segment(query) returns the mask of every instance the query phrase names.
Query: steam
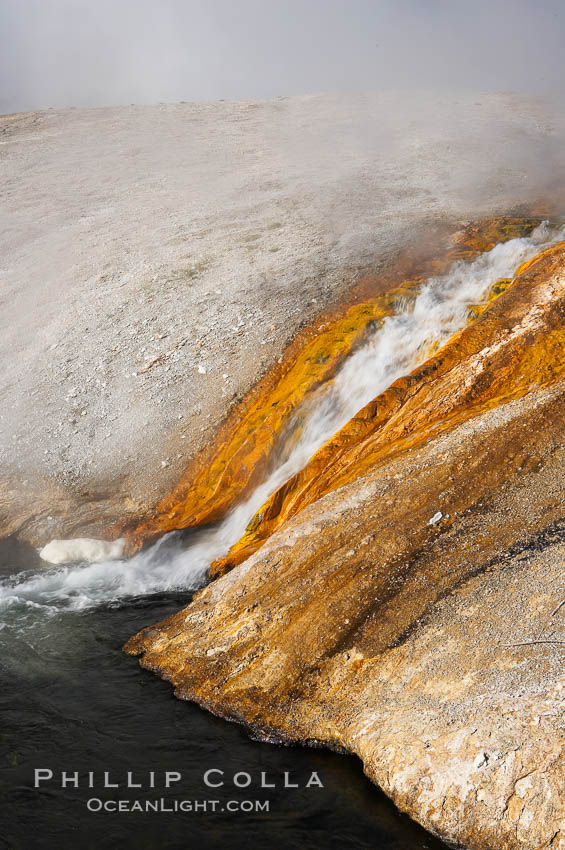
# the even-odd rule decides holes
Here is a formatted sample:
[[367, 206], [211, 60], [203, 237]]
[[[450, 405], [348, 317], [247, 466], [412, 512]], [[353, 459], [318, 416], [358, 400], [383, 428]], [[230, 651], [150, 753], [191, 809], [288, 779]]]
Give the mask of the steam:
[[565, 9], [559, 0], [536, 3], [531, 0], [477, 0], [472, 7], [462, 1], [423, 3], [412, 0], [307, 0], [289, 0], [280, 4], [251, 0], [212, 0], [98, 0], [94, 3], [59, 0], [4, 0], [0, 17], [0, 68], [4, 92], [1, 104], [5, 112], [64, 106], [93, 106], [164, 101], [261, 98], [310, 92], [397, 89], [447, 91], [516, 90], [529, 93], [561, 92], [565, 71], [562, 46]]
[[317, 450], [368, 402], [428, 357], [430, 347], [440, 346], [465, 324], [469, 306], [485, 300], [492, 284], [501, 278], [510, 277], [519, 265], [553, 243], [565, 239], [565, 227], [552, 230], [544, 223], [529, 236], [499, 244], [472, 262], [457, 261], [446, 275], [429, 279], [413, 300], [399, 304], [395, 314], [385, 319], [381, 327], [373, 332], [367, 342], [348, 358], [336, 376], [308, 397], [287, 430], [286, 438], [272, 471], [246, 502], [240, 504], [216, 528], [195, 530], [189, 548], [182, 548], [176, 533], [164, 537], [152, 548], [128, 560], [97, 563], [48, 570], [36, 575], [17, 574], [0, 585], [0, 608], [33, 609], [55, 612], [64, 609], [76, 610], [129, 597], [166, 591], [194, 589], [203, 583], [211, 561], [226, 554], [230, 546], [240, 538], [250, 520], [269, 496], [303, 467]]

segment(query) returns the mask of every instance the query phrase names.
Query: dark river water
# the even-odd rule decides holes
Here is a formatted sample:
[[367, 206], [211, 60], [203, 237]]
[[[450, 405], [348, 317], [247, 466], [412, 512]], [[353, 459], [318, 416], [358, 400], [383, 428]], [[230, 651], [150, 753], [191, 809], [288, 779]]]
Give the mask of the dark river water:
[[[292, 848], [370, 848], [374, 850], [438, 850], [444, 846], [401, 814], [364, 776], [359, 759], [320, 750], [280, 747], [252, 741], [242, 728], [216, 718], [193, 705], [174, 699], [171, 686], [145, 671], [120, 650], [124, 641], [141, 627], [162, 618], [190, 601], [190, 594], [155, 595], [78, 611], [60, 611], [48, 617], [28, 606], [6, 611], [0, 631], [1, 683], [1, 765], [0, 774], [2, 809], [0, 846], [8, 848], [138, 848], [198, 848], [204, 850], [245, 847]], [[120, 812], [88, 811], [88, 800], [161, 800], [171, 809], [176, 801], [215, 801], [216, 811], [198, 811]], [[154, 771], [156, 789], [102, 788], [106, 770], [111, 782], [125, 783], [128, 770], [134, 782], [149, 783], [149, 772]], [[222, 769], [227, 786], [209, 789], [202, 780], [205, 770]], [[230, 779], [237, 771], [252, 775], [250, 788], [234, 788]], [[79, 788], [61, 788], [61, 772], [79, 773]], [[229, 806], [255, 806], [255, 801], [269, 801], [269, 811], [226, 811]], [[53, 779], [34, 788], [34, 769], [53, 770]], [[164, 771], [181, 772], [183, 780], [163, 788]], [[314, 770], [325, 787], [302, 787]], [[282, 789], [285, 771], [301, 788]], [[261, 773], [278, 788], [260, 789]], [[88, 772], [94, 772], [94, 788], [87, 788]]]

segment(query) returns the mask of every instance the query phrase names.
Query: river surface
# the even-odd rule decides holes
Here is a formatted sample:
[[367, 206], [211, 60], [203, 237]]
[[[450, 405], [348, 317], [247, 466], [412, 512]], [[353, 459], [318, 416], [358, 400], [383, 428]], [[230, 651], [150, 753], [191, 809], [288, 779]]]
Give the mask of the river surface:
[[[251, 847], [284, 848], [365, 848], [375, 850], [438, 850], [444, 846], [396, 811], [393, 805], [363, 776], [361, 764], [356, 758], [320, 750], [280, 747], [252, 741], [243, 729], [174, 698], [170, 686], [138, 667], [137, 661], [120, 652], [124, 641], [143, 626], [175, 611], [190, 601], [190, 594], [161, 594], [70, 612], [64, 617], [41, 618], [23, 631], [6, 625], [0, 633], [2, 668], [0, 690], [2, 762], [0, 772], [2, 811], [0, 847], [55, 850], [99, 848], [197, 848], [204, 850]], [[269, 800], [270, 812], [89, 812], [88, 799], [161, 800], [171, 807], [174, 800], [217, 800], [220, 810], [230, 801]], [[223, 770], [227, 781], [239, 771], [252, 775], [251, 788], [206, 788], [202, 775], [209, 769]], [[103, 772], [108, 770], [110, 782], [123, 782], [131, 770], [134, 782], [149, 782], [149, 771], [155, 772], [157, 789], [102, 789]], [[259, 789], [261, 771], [270, 783], [283, 783], [285, 770], [292, 782], [303, 784], [315, 770], [324, 787]], [[61, 788], [61, 771], [80, 772], [79, 781], [87, 783], [89, 770], [95, 773], [95, 787]], [[52, 769], [55, 778], [34, 789], [34, 769]], [[164, 790], [161, 779], [165, 771], [182, 772], [183, 780]]]
[[[224, 555], [268, 496], [305, 465], [314, 452], [370, 400], [417, 365], [465, 324], [469, 308], [485, 299], [496, 280], [512, 276], [517, 266], [564, 236], [563, 230], [540, 226], [531, 236], [502, 243], [472, 262], [457, 262], [445, 276], [428, 280], [348, 358], [334, 379], [308, 397], [264, 482], [220, 524], [184, 535], [169, 534], [148, 551], [127, 560], [48, 567], [34, 552], [0, 551], [0, 707], [2, 711], [0, 776], [3, 811], [0, 847], [17, 848], [211, 848], [265, 846], [272, 848], [371, 848], [375, 850], [416, 850], [443, 846], [398, 812], [363, 775], [358, 759], [319, 750], [280, 747], [251, 741], [244, 730], [174, 698], [170, 686], [143, 670], [120, 650], [124, 642], [137, 631], [188, 604], [192, 592], [205, 582], [209, 562]], [[161, 800], [168, 809], [177, 801], [216, 801], [216, 811], [89, 812], [88, 800]], [[228, 812], [230, 801], [269, 801], [269, 811]], [[223, 770], [227, 786], [213, 789], [205, 787], [202, 775], [209, 769]], [[133, 782], [148, 783], [150, 771], [155, 773], [155, 788], [129, 789], [122, 787], [130, 770]], [[253, 782], [247, 789], [235, 789], [229, 780], [237, 772], [250, 774]], [[166, 770], [182, 773], [182, 781], [163, 789], [162, 776]], [[51, 770], [54, 778], [34, 788], [34, 769]], [[61, 786], [61, 772], [78, 773], [79, 788]], [[313, 770], [324, 786], [303, 787]], [[301, 788], [281, 788], [286, 771]], [[105, 770], [119, 789], [101, 787]], [[260, 789], [261, 772], [276, 789]], [[88, 772], [94, 773], [93, 788], [86, 787]]]

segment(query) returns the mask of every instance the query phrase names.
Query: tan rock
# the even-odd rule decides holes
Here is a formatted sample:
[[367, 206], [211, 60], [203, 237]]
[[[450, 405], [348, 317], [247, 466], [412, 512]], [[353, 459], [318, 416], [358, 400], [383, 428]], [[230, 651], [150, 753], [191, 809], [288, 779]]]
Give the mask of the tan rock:
[[[362, 464], [355, 478], [325, 493], [288, 520], [251, 557], [197, 594], [189, 607], [130, 639], [126, 651], [142, 655], [141, 664], [172, 682], [179, 697], [197, 702], [218, 715], [244, 723], [261, 739], [321, 744], [359, 754], [368, 775], [405, 811], [436, 834], [473, 850], [535, 850], [564, 847], [565, 668], [565, 611], [563, 515], [565, 381], [557, 377], [563, 365], [563, 268], [551, 260], [545, 268], [546, 286], [537, 275], [517, 291], [525, 315], [537, 321], [507, 351], [508, 375], [519, 383], [525, 373], [515, 365], [537, 363], [557, 376], [540, 388], [534, 382], [508, 401], [496, 357], [482, 357], [481, 382], [498, 386], [493, 403], [467, 409], [442, 428], [371, 465]], [[449, 392], [475, 373], [480, 352], [460, 346], [461, 356], [434, 386], [423, 366], [424, 396], [432, 419], [445, 405], [442, 388]], [[517, 306], [509, 291], [496, 302], [495, 323], [482, 316], [482, 345], [490, 352]], [[413, 404], [410, 416], [423, 419]]]

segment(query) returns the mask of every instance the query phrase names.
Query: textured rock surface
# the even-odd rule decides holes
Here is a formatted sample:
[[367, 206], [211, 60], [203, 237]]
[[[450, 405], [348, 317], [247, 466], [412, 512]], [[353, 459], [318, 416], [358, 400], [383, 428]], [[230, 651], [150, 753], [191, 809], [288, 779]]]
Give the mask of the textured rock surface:
[[215, 437], [228, 411], [275, 363], [300, 326], [343, 296], [359, 270], [387, 260], [398, 249], [447, 221], [453, 224], [484, 214], [504, 213], [554, 187], [564, 154], [557, 114], [536, 100], [502, 95], [463, 96], [457, 102], [426, 96], [410, 100], [385, 94], [372, 96], [283, 98], [263, 103], [186, 104], [82, 110], [56, 110], [0, 117], [3, 217], [0, 281], [2, 383], [0, 389], [0, 532], [39, 542], [75, 535], [102, 536], [116, 518], [139, 515], [172, 489], [192, 457]]
[[[565, 741], [564, 679], [565, 613], [563, 499], [565, 382], [557, 377], [544, 387], [531, 383], [521, 397], [508, 399], [500, 392], [494, 405], [474, 409], [401, 451], [326, 494], [287, 521], [253, 556], [197, 594], [191, 606], [132, 638], [125, 649], [142, 657], [141, 664], [171, 681], [179, 697], [196, 701], [219, 715], [244, 723], [267, 741], [314, 742], [355, 752], [362, 758], [366, 772], [403, 809], [440, 836], [476, 850], [535, 850], [565, 847], [565, 798], [563, 784]], [[546, 336], [545, 360], [558, 372], [563, 366], [563, 270], [547, 259], [543, 275], [528, 279], [529, 306], [522, 300], [521, 317], [537, 317], [539, 328], [530, 323], [525, 348], [516, 334], [516, 363], [539, 354]], [[483, 338], [482, 381], [496, 383], [500, 363], [489, 354], [500, 335], [503, 305], [507, 305], [510, 332], [521, 325], [512, 312], [518, 291], [504, 294], [481, 318]], [[430, 415], [444, 407], [451, 383], [438, 380], [425, 398]], [[476, 354], [457, 358], [458, 385], [475, 374]]]

